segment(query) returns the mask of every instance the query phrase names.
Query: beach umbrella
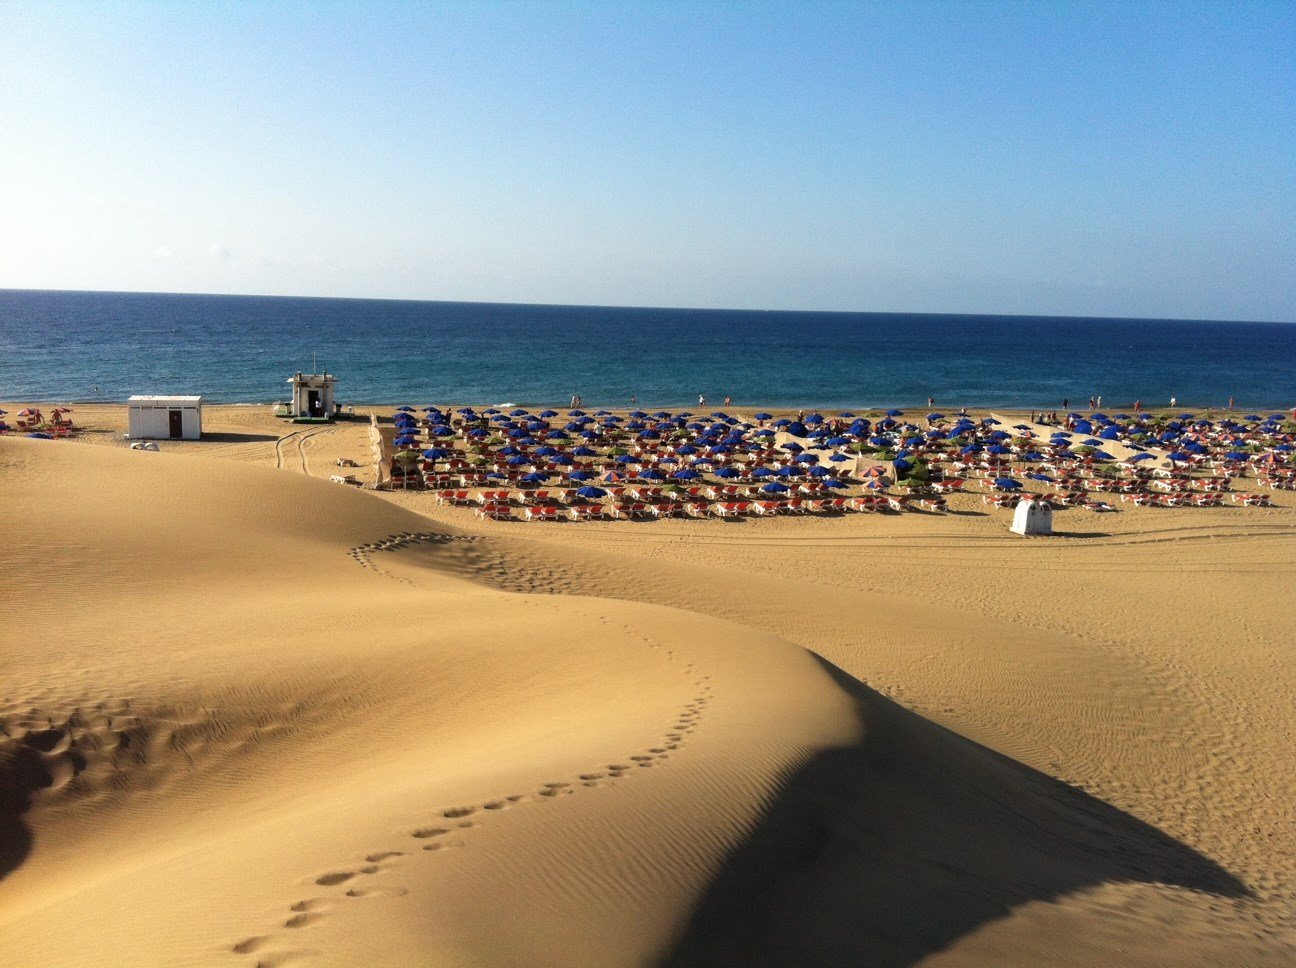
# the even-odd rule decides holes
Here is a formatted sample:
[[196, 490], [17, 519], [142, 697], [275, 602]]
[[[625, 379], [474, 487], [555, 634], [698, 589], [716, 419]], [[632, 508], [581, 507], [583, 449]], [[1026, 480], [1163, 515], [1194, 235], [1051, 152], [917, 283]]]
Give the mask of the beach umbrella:
[[832, 472], [824, 466], [813, 466], [807, 469], [807, 475], [814, 477], [825, 477], [830, 476]]
[[756, 468], [751, 473], [752, 478], [760, 478], [772, 476], [775, 472], [770, 469], [771, 468], [761, 466]]
[[1191, 455], [1183, 452], [1177, 452], [1166, 455], [1168, 459], [1175, 462], [1183, 462], [1191, 460]]
[[414, 413], [414, 408], [410, 406], [406, 405], [401, 406], [396, 408], [397, 411]]
[[941, 413], [929, 413], [926, 417], [927, 420], [932, 421], [944, 419], [945, 415]]
[[575, 470], [568, 473], [568, 478], [573, 481], [586, 481], [592, 479], [594, 475], [590, 472], [586, 470]]
[[1109, 461], [1117, 459], [1114, 456], [1102, 450], [1096, 450], [1091, 456], [1096, 459], [1101, 460], [1107, 460]]
[[754, 415], [754, 419], [761, 420], [767, 420], [772, 418], [772, 414], [765, 412], [759, 412]]
[[393, 444], [398, 447], [405, 447], [413, 445], [417, 442], [417, 438], [410, 436], [402, 436], [394, 439]]
[[999, 455], [1010, 454], [1011, 452], [1010, 448], [997, 444], [991, 446], [986, 449], [988, 453]]
[[833, 478], [823, 480], [822, 487], [832, 489], [839, 489], [849, 487], [846, 483], [840, 480]]
[[1021, 482], [1011, 478], [1002, 477], [994, 479], [994, 487], [1004, 490], [1014, 490], [1022, 488]]
[[614, 483], [619, 482], [623, 480], [623, 476], [621, 473], [614, 471], [609, 471], [600, 478], [603, 482]]
[[741, 473], [737, 470], [731, 467], [721, 467], [714, 472], [715, 476], [724, 479], [733, 479], [741, 476]]
[[1127, 458], [1127, 463], [1137, 463], [1146, 460], [1155, 459], [1153, 455], [1143, 452]]
[[849, 461], [852, 458], [840, 453], [834, 453], [829, 458], [830, 461], [837, 462]]
[[474, 415], [475, 411], [470, 407], [463, 407], [456, 411], [462, 415]]
[[898, 409], [894, 409], [886, 411], [886, 417], [895, 417], [904, 415], [904, 412]]
[[1014, 429], [1030, 432], [1030, 426], [1024, 424], [1014, 425]]
[[1051, 483], [1053, 479], [1047, 475], [1042, 473], [1033, 473], [1035, 474], [1026, 475], [1031, 479], [1038, 481], [1047, 482]]
[[520, 480], [525, 483], [541, 483], [545, 482], [549, 479], [549, 475], [541, 472], [532, 472], [521, 477]]
[[576, 492], [577, 496], [586, 499], [596, 499], [606, 496], [607, 492], [601, 488], [593, 486], [585, 486], [580, 488]]
[[27, 437], [37, 439], [45, 439], [50, 440], [54, 439], [52, 435], [44, 432], [34, 432], [26, 434]]
[[914, 465], [908, 460], [901, 458], [897, 458], [893, 463], [893, 467], [899, 472], [902, 472], [911, 469]]
[[774, 426], [779, 427], [785, 427], [791, 424], [793, 422], [787, 418], [781, 418], [774, 422]]
[[838, 414], [839, 417], [844, 418], [852, 418], [856, 415], [852, 412], [844, 411]]
[[760, 488], [761, 491], [767, 493], [785, 493], [790, 490], [787, 486], [777, 482], [772, 482], [764, 484]]
[[694, 480], [701, 476], [701, 475], [694, 471], [689, 469], [684, 469], [674, 472], [671, 476], [676, 479], [681, 480]]
[[823, 423], [824, 419], [822, 415], [816, 412], [807, 417], [804, 422], [808, 425], [815, 425]]
[[507, 459], [506, 463], [511, 466], [525, 466], [531, 464], [531, 458], [521, 455], [517, 455]]
[[799, 454], [792, 459], [795, 461], [801, 463], [817, 464], [819, 461], [819, 456], [807, 452]]
[[450, 451], [440, 448], [433, 448], [422, 451], [422, 455], [425, 459], [435, 461], [444, 459], [450, 456]]

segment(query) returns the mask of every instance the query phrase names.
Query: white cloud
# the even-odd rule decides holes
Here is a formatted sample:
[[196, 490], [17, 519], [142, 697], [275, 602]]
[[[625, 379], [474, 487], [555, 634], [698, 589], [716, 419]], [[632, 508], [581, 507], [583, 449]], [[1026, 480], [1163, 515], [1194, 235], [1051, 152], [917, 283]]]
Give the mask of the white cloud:
[[153, 257], [158, 260], [169, 260], [174, 258], [174, 252], [168, 247], [164, 245], [157, 247], [153, 253]]
[[228, 248], [218, 243], [212, 243], [208, 248], [208, 255], [213, 258], [221, 260], [230, 260], [234, 257]]

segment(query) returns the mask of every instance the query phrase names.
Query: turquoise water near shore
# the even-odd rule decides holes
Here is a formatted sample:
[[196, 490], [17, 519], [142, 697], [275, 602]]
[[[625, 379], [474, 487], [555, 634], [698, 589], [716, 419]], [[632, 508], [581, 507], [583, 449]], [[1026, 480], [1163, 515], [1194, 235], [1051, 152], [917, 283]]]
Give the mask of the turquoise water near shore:
[[1231, 396], [1241, 408], [1287, 408], [1296, 404], [1296, 324], [1007, 316], [665, 309], [275, 297], [0, 290], [0, 398], [16, 401], [119, 401], [134, 393], [200, 393], [213, 402], [267, 402], [285, 398], [287, 377], [317, 361], [339, 377], [339, 399], [345, 402], [566, 404], [576, 392], [591, 406], [695, 406], [701, 393], [715, 406], [728, 394], [737, 406], [833, 407], [924, 404], [932, 396], [939, 407], [1060, 407], [1064, 396], [1076, 407], [1101, 394], [1105, 408], [1166, 405], [1173, 395], [1183, 407], [1224, 406]]

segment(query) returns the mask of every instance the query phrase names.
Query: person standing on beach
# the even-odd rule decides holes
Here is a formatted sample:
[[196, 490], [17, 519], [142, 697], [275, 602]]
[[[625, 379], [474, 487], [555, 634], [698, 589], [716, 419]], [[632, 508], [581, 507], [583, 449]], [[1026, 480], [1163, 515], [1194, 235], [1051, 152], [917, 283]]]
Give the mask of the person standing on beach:
[[724, 407], [730, 407], [732, 404], [731, 398], [729, 395], [725, 395], [723, 402]]
[[1133, 405], [1133, 408], [1136, 414], [1141, 412], [1141, 400], [1136, 400]]
[[1228, 400], [1228, 408], [1230, 411], [1234, 409], [1234, 398], [1230, 397]]
[[704, 394], [699, 394], [698, 402], [698, 406], [702, 407], [706, 406], [706, 399]]
[[1062, 398], [1062, 404], [1063, 410], [1069, 410], [1069, 398]]
[[933, 396], [928, 396], [927, 403], [929, 410], [935, 407], [935, 400]]
[[1169, 402], [1169, 407], [1173, 408], [1177, 406], [1177, 397], [1171, 395]]
[[1096, 406], [1099, 411], [1102, 407], [1102, 396], [1098, 395], [1096, 399]]

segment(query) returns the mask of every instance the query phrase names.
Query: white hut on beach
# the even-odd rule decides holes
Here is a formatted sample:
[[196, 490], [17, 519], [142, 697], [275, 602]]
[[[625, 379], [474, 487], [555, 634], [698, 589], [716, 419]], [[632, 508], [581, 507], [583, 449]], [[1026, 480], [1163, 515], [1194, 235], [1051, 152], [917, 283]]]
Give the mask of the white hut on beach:
[[292, 387], [292, 398], [287, 415], [297, 420], [330, 420], [336, 415], [335, 389], [336, 377], [326, 372], [322, 374], [306, 374], [299, 372], [287, 381]]
[[1050, 504], [1045, 501], [1036, 499], [1023, 499], [1016, 506], [1010, 530], [1015, 533], [1023, 535], [1052, 535], [1052, 509]]
[[194, 395], [174, 396], [152, 395], [133, 395], [128, 400], [128, 438], [134, 440], [161, 439], [176, 439], [197, 440], [202, 436], [202, 397]]

